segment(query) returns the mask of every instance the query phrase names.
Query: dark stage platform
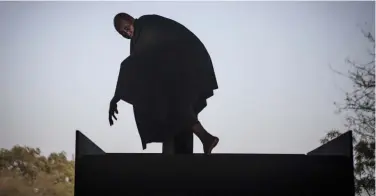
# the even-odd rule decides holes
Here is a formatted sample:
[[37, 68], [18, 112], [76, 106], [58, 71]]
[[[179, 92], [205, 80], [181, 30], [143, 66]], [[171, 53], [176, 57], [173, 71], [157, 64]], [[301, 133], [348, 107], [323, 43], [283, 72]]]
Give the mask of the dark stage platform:
[[100, 195], [180, 195], [227, 195], [231, 196], [242, 195], [259, 196], [257, 195], [320, 196], [326, 195], [331, 196], [354, 196], [353, 156], [352, 151], [352, 133], [348, 132], [326, 144], [306, 154], [218, 154], [206, 155], [200, 154], [186, 155], [106, 153], [81, 133], [76, 131], [76, 151], [75, 196]]

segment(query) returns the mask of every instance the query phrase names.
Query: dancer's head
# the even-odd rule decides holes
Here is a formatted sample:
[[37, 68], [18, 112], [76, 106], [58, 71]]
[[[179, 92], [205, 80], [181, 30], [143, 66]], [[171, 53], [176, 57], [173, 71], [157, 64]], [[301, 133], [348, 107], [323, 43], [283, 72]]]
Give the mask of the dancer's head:
[[131, 39], [133, 36], [134, 30], [133, 21], [134, 23], [134, 18], [128, 14], [126, 13], [118, 13], [114, 18], [114, 26], [117, 32], [125, 38], [127, 39]]

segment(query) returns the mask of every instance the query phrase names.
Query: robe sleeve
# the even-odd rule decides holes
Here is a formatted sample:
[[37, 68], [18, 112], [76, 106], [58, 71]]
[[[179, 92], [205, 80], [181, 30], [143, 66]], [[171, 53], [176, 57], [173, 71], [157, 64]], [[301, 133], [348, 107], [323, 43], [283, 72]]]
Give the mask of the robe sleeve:
[[126, 71], [125, 68], [130, 61], [131, 56], [128, 56], [121, 64], [119, 72], [116, 86], [114, 95], [112, 101], [116, 103], [122, 99], [123, 98], [123, 94], [125, 83], [125, 81], [126, 83], [125, 78], [126, 80], [124, 72]]
[[122, 76], [121, 78], [122, 72], [121, 74], [122, 70], [121, 67], [120, 69], [117, 82], [115, 90], [115, 93], [113, 97], [111, 102], [114, 103], [116, 103], [121, 100], [121, 92]]

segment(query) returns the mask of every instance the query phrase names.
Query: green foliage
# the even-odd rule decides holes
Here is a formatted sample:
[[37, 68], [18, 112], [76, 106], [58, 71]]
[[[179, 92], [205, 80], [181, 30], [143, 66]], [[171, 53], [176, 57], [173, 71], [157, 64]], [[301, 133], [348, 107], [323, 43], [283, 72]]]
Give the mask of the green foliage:
[[27, 147], [15, 146], [11, 150], [4, 149], [0, 149], [0, 196], [27, 196], [31, 195], [36, 196], [73, 196], [74, 178], [74, 161], [68, 160], [64, 152], [56, 153], [52, 153], [47, 157], [41, 155], [40, 149]]
[[[370, 59], [369, 63], [362, 64], [356, 63], [348, 59], [347, 62], [352, 67], [347, 74], [342, 74], [352, 81], [353, 85], [352, 91], [347, 93], [343, 104], [336, 104], [340, 112], [344, 112], [347, 114], [346, 121], [347, 122], [346, 126], [348, 129], [353, 131], [354, 139], [354, 160], [355, 164], [354, 169], [356, 181], [355, 182], [356, 193], [359, 195], [364, 194], [371, 195], [375, 195], [375, 113], [375, 43], [374, 36], [370, 33], [363, 32], [364, 35], [370, 42], [373, 48], [369, 51]], [[325, 143], [339, 136], [341, 132], [337, 130], [331, 130], [321, 141], [321, 143]]]

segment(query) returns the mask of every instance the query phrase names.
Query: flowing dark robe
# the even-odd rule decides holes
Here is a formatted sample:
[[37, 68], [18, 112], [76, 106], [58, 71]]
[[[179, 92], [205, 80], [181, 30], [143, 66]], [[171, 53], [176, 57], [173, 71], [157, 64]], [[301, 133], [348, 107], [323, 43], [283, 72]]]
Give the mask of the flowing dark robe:
[[118, 100], [122, 100], [133, 105], [136, 122], [144, 150], [146, 148], [146, 144], [154, 142], [163, 142], [186, 130], [179, 127], [172, 120], [170, 111], [180, 107], [177, 106], [188, 105], [193, 107], [194, 111], [197, 115], [205, 108], [207, 104], [206, 100], [212, 96], [214, 90], [218, 88], [215, 74], [210, 56], [205, 47], [202, 43], [192, 32], [182, 25], [170, 19], [156, 15], [146, 15], [134, 20], [134, 35], [131, 40], [131, 44], [130, 55], [122, 62], [119, 74], [116, 88], [114, 98]]

